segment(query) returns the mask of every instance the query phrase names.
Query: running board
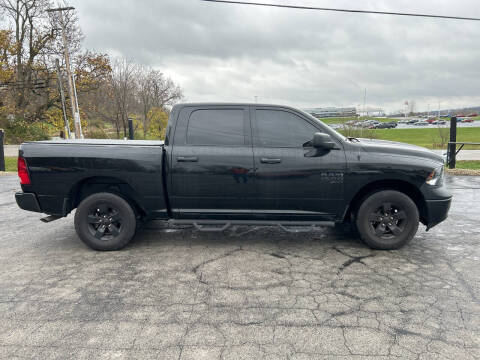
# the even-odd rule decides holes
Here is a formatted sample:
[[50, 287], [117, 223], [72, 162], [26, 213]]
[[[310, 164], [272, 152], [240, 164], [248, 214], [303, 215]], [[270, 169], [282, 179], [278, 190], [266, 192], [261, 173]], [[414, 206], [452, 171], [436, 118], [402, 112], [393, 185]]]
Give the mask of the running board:
[[62, 217], [52, 215], [50, 216], [39, 219], [44, 223], [49, 223], [57, 220], [61, 218]]
[[230, 227], [235, 225], [252, 226], [278, 226], [283, 230], [291, 233], [308, 232], [315, 230], [318, 227], [334, 226], [336, 222], [330, 221], [293, 221], [289, 222], [273, 221], [251, 220], [193, 220], [173, 219], [168, 222], [172, 225], [193, 225], [197, 230], [205, 232], [221, 232], [226, 230]]

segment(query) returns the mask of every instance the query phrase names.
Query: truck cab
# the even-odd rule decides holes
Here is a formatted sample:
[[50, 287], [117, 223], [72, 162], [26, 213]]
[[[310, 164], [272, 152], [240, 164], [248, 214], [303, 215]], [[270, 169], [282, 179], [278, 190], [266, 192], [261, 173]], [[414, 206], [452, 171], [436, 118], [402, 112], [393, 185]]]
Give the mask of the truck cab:
[[[343, 143], [340, 137], [328, 127], [304, 114], [286, 107], [253, 105], [193, 105], [179, 107], [175, 129], [169, 129], [165, 147], [169, 162], [169, 191], [173, 217], [186, 218], [213, 217], [221, 219], [241, 219], [252, 217], [274, 220], [332, 220], [341, 213], [344, 194], [343, 176], [346, 169], [346, 159]], [[312, 146], [315, 133], [325, 134], [332, 147], [328, 149]]]

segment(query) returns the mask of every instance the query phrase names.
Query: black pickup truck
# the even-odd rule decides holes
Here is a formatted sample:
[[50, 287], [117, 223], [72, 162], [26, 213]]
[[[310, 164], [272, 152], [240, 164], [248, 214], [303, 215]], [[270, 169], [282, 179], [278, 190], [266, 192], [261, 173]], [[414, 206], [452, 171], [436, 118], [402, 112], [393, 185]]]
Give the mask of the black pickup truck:
[[423, 148], [400, 143], [364, 139], [346, 138], [307, 113], [285, 106], [249, 104], [180, 104], [172, 109], [164, 141], [122, 141], [102, 140], [29, 142], [22, 145], [19, 152], [19, 174], [23, 192], [16, 194], [17, 203], [23, 209], [50, 215], [42, 220], [47, 222], [66, 216], [75, 208], [75, 228], [81, 240], [96, 250], [117, 250], [123, 248], [133, 237], [142, 220], [161, 219], [176, 224], [192, 224], [202, 229], [221, 229], [233, 224], [259, 224], [295, 226], [351, 223], [365, 243], [374, 249], [396, 249], [406, 244], [415, 236], [420, 221], [429, 229], [446, 219], [451, 201], [451, 193], [445, 188], [443, 162], [441, 157]]

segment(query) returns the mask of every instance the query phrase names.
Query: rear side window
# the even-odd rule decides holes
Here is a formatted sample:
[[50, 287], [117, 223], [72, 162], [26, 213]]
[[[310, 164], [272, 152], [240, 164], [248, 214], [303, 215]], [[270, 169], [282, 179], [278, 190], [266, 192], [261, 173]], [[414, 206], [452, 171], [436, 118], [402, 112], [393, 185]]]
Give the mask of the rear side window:
[[321, 131], [300, 117], [289, 112], [277, 110], [256, 110], [256, 142], [259, 146], [272, 147], [301, 147], [307, 142], [312, 140], [314, 133]]
[[187, 143], [193, 145], [245, 145], [244, 116], [244, 111], [239, 109], [206, 109], [204, 110], [197, 110], [192, 113], [189, 120], [187, 131]]

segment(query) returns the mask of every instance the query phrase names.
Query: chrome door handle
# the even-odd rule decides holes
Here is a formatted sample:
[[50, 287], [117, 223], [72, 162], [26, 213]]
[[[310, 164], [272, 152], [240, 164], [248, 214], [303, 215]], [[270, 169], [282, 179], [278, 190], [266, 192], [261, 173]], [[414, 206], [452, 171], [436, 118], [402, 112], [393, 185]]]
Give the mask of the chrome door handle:
[[177, 162], [198, 162], [198, 157], [187, 157], [179, 156], [181, 157], [177, 157]]
[[277, 164], [282, 162], [282, 160], [277, 158], [261, 158], [261, 163], [268, 164]]

